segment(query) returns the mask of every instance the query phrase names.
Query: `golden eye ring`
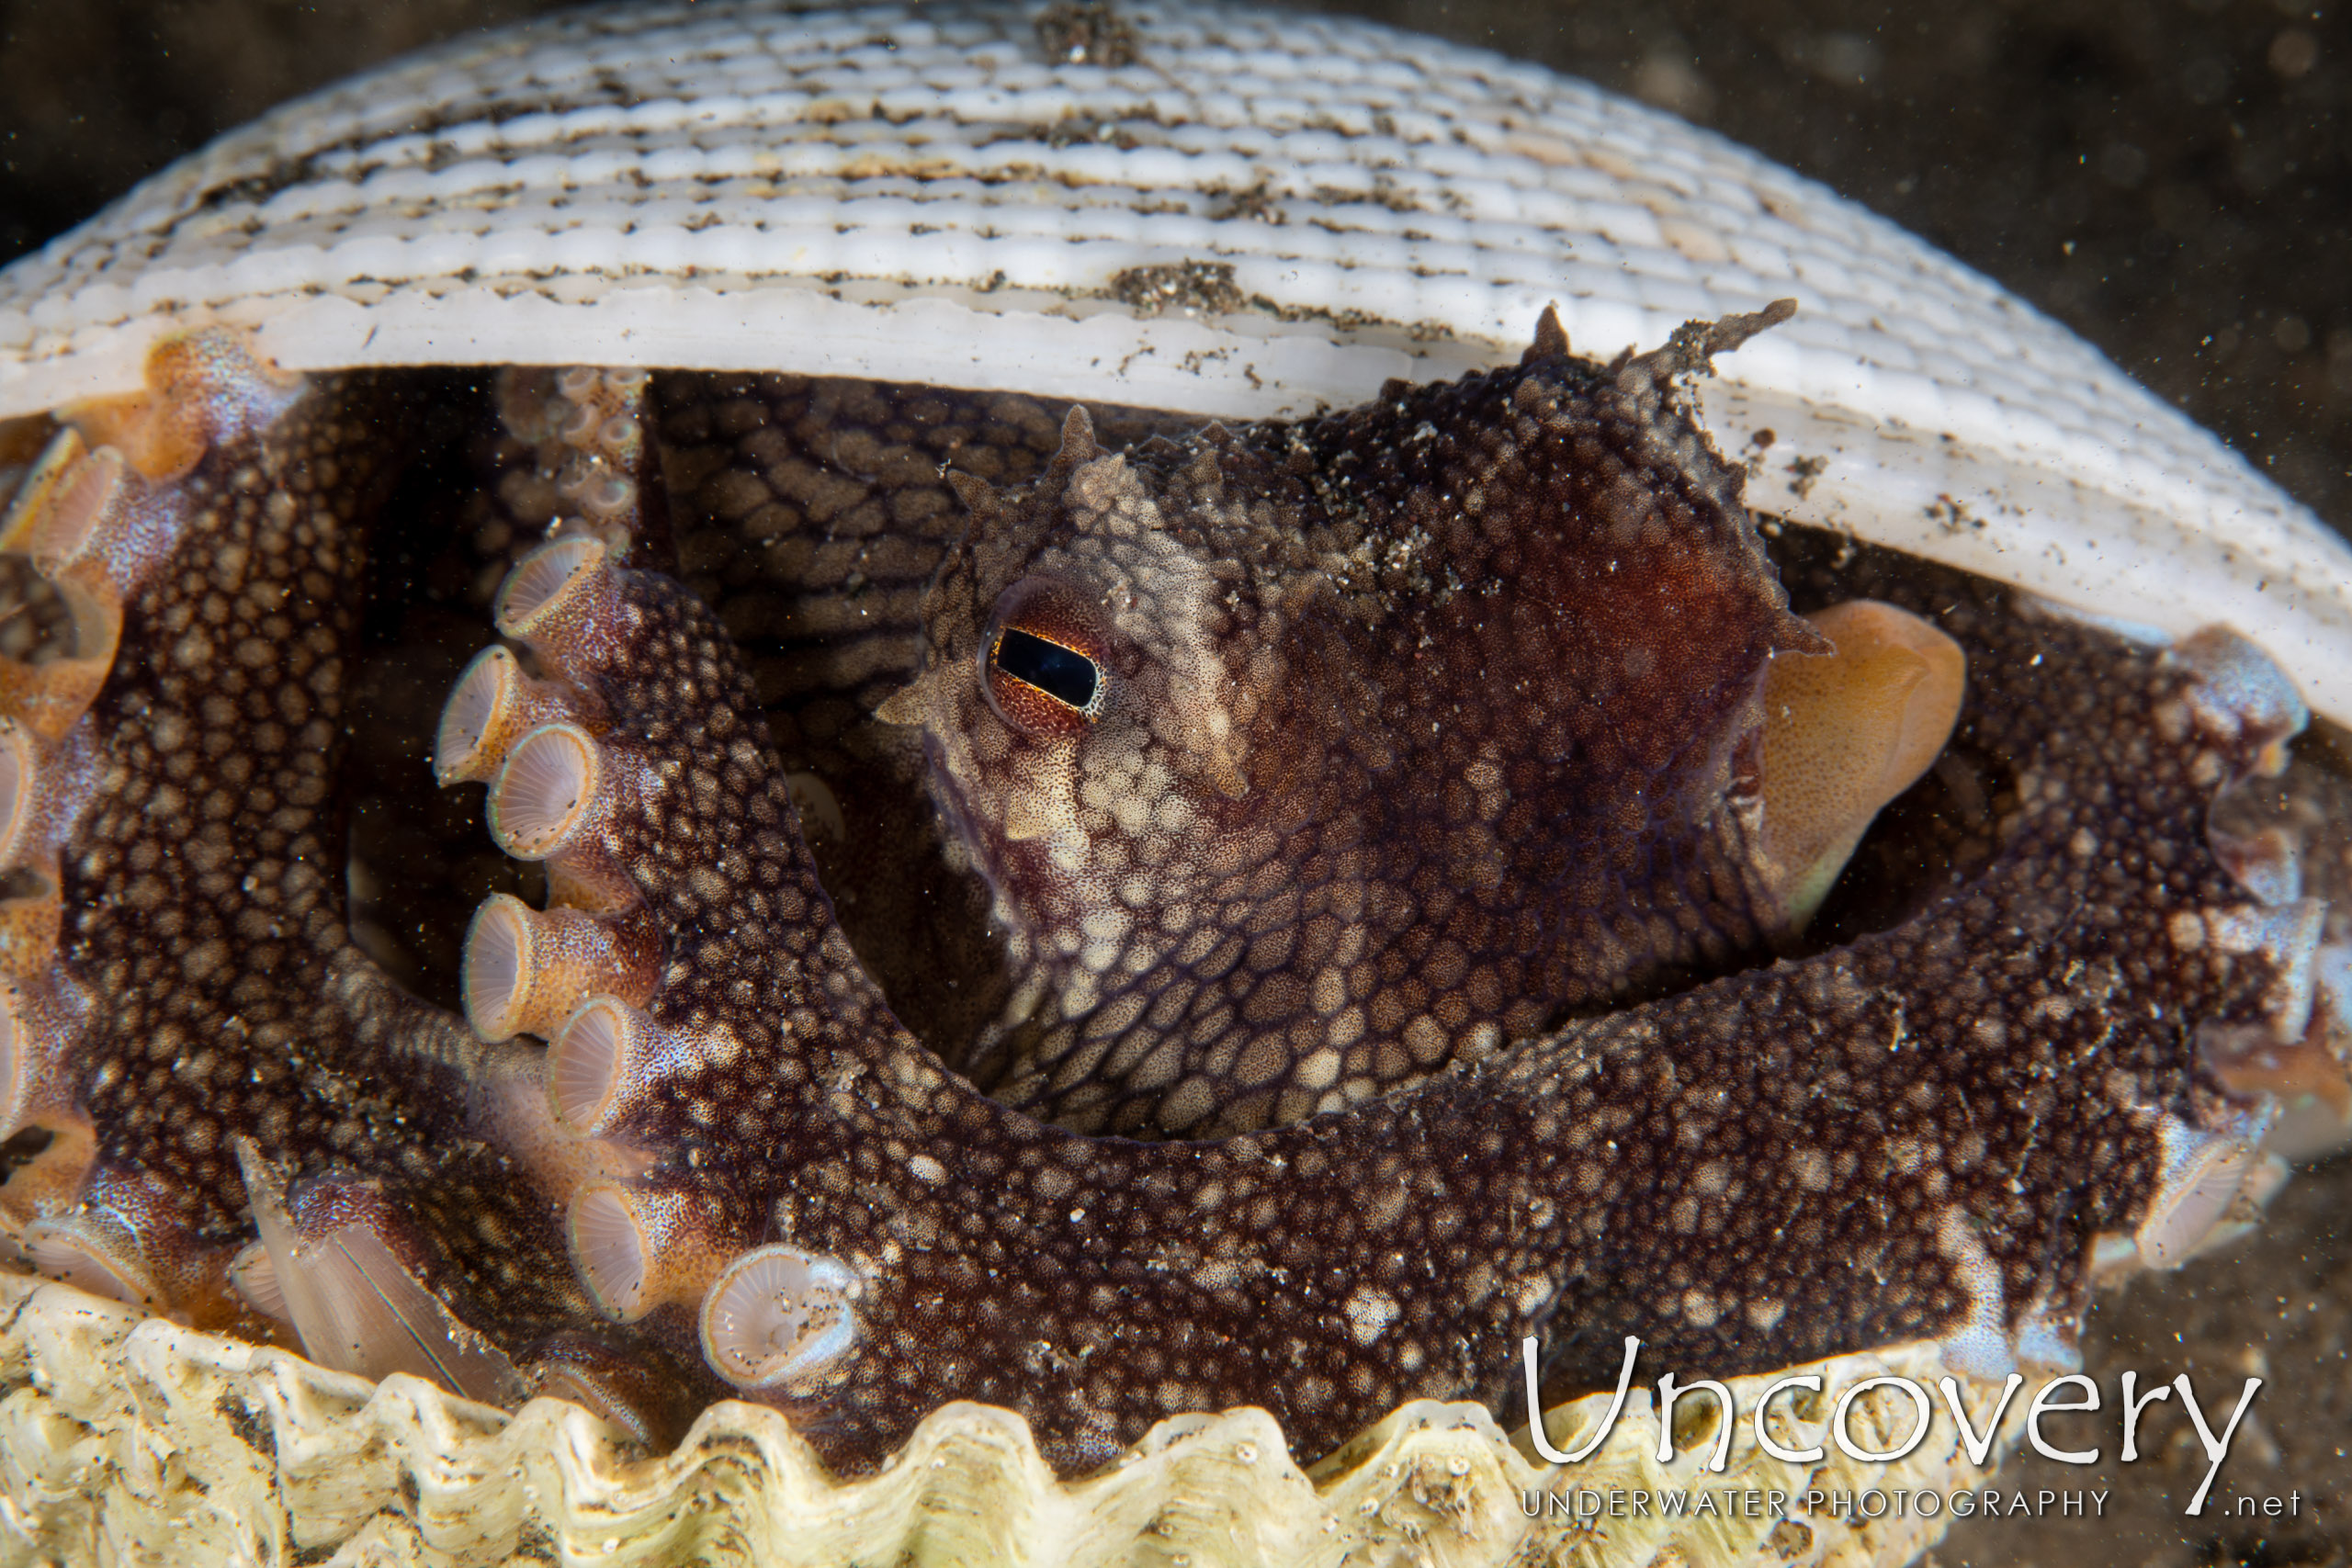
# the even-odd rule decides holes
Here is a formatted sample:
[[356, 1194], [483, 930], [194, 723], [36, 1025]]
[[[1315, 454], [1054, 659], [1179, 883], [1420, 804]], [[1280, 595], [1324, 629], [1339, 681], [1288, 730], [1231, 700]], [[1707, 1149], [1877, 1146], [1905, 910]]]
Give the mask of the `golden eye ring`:
[[1005, 722], [1025, 734], [1039, 737], [1075, 735], [1102, 717], [1108, 708], [1113, 684], [1091, 597], [1052, 579], [1029, 579], [1014, 585], [1000, 598], [982, 647], [981, 677], [991, 705]]

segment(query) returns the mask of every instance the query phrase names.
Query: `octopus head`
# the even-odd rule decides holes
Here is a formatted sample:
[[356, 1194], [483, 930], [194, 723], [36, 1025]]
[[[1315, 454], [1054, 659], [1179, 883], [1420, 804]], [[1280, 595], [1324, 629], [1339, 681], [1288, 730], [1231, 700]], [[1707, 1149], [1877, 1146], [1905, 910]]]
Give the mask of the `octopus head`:
[[923, 672], [881, 716], [922, 726], [935, 798], [992, 894], [1020, 985], [982, 1073], [1012, 1101], [1078, 1127], [1145, 1135], [1240, 1131], [1308, 1115], [1399, 1087], [1588, 1010], [1736, 962], [1802, 920], [1875, 809], [1934, 755], [1957, 705], [1957, 656], [1924, 724], [1901, 679], [1887, 718], [1925, 737], [1925, 755], [1855, 818], [1850, 716], [1888, 697], [1884, 672], [1854, 692], [1818, 674], [1780, 707], [1819, 755], [1783, 748], [1781, 808], [1766, 813], [1768, 683], [1776, 655], [1826, 655], [1833, 639], [1792, 612], [1741, 500], [1741, 473], [1720, 459], [1681, 406], [1672, 380], [1766, 322], [1759, 316], [1608, 367], [1575, 357], [1550, 319], [1518, 367], [1419, 388], [1396, 384], [1366, 406], [1304, 423], [1221, 427], [1105, 454], [1082, 407], [1070, 410], [1055, 462], [1019, 490], [957, 479], [971, 525], [929, 594]]
[[1244, 747], [1262, 687], [1279, 677], [1250, 662], [1270, 641], [1238, 615], [1233, 595], [1253, 573], [1242, 562], [1206, 559], [1196, 519], [1171, 509], [1141, 462], [1099, 450], [1085, 410], [1072, 408], [1056, 460], [1032, 487], [1002, 493], [967, 476], [954, 476], [974, 522], [931, 593], [923, 677], [886, 709], [888, 716], [924, 722], [939, 794], [1021, 931], [1072, 922], [1120, 904], [1122, 891], [1171, 890], [1190, 855], [1247, 818], [1204, 819], [1203, 807], [1250, 795]]

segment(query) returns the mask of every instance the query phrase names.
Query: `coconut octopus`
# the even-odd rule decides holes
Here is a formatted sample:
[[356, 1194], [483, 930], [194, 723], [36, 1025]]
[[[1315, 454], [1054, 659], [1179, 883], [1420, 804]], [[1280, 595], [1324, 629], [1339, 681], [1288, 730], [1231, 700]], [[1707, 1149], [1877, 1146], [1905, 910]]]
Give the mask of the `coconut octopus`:
[[[1412, 1396], [1503, 1401], [1535, 1335], [1555, 1391], [1607, 1385], [1627, 1335], [1668, 1366], [1716, 1376], [1920, 1337], [1971, 1371], [2065, 1360], [2096, 1271], [2179, 1258], [2245, 1225], [2281, 1168], [2258, 1145], [2280, 1102], [2342, 1093], [2344, 958], [2283, 816], [2242, 806], [2250, 784], [2336, 812], [2340, 786], [2290, 758], [2306, 714], [2290, 682], [2226, 630], [2161, 644], [2053, 612], [2018, 591], [1790, 525], [1761, 535], [1679, 385], [1787, 313], [1781, 306], [1596, 363], [1544, 317], [1521, 361], [1296, 423], [1230, 423], [865, 381], [596, 370], [279, 375], [223, 330], [167, 340], [141, 392], [10, 428], [25, 470], [0, 545], [29, 564], [0, 699], [0, 816], [12, 882], [1, 1015], [11, 1245], [31, 1268], [198, 1323], [290, 1339], [332, 1366], [418, 1372], [493, 1403], [556, 1392], [658, 1441], [723, 1394], [777, 1404], [836, 1467], [872, 1467], [948, 1400], [1010, 1405], [1065, 1472], [1101, 1463], [1170, 1413], [1258, 1404], [1314, 1454]], [[481, 901], [455, 965], [432, 957], [454, 886], [380, 822], [351, 734], [401, 706], [370, 650], [469, 637], [468, 583], [503, 571], [493, 645], [457, 679], [433, 747], [443, 784], [485, 784], [491, 837], [539, 874]], [[712, 605], [727, 570], [673, 544], [707, 517], [767, 517], [764, 631], [747, 652]], [[796, 525], [844, 472], [886, 496], [893, 526], [852, 547]]]

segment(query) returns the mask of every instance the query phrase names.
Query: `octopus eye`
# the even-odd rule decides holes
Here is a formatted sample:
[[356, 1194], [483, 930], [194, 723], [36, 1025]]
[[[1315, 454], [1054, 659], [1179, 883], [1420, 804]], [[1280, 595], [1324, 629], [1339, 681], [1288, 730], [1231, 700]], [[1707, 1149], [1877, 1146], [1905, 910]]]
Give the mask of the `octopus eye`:
[[1070, 735], [1102, 716], [1112, 681], [1101, 655], [1102, 642], [1091, 605], [1084, 597], [1062, 583], [1035, 580], [1016, 585], [1001, 598], [984, 645], [984, 682], [992, 706], [1012, 727], [1033, 735]]

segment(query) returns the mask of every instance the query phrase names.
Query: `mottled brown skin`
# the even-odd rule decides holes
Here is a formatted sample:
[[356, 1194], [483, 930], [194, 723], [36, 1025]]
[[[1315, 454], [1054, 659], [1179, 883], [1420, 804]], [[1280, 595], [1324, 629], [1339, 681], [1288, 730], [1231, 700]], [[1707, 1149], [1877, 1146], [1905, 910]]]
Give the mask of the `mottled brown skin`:
[[[966, 487], [974, 520], [928, 599], [925, 675], [902, 706], [922, 708], [935, 789], [994, 889], [1018, 976], [1001, 1098], [1067, 1127], [1136, 1136], [1221, 1136], [1359, 1102], [1641, 992], [1656, 995], [1761, 948], [1770, 919], [1747, 850], [1766, 660], [1827, 649], [1792, 614], [1740, 500], [1742, 475], [1720, 462], [1665, 389], [1686, 357], [1673, 349], [1607, 369], [1573, 357], [1556, 336], [1515, 367], [1420, 389], [1394, 385], [1365, 407], [1297, 425], [1261, 424], [1102, 457], [1083, 443], [1020, 491]], [[1082, 720], [988, 668], [1002, 626], [1022, 626], [1094, 658], [1109, 691]]]
[[[647, 766], [600, 841], [653, 912], [669, 958], [646, 1011], [684, 1043], [611, 1138], [657, 1161], [643, 1181], [693, 1192], [729, 1247], [780, 1241], [840, 1260], [861, 1279], [850, 1351], [778, 1400], [835, 1465], [871, 1467], [944, 1401], [980, 1398], [1023, 1411], [1057, 1469], [1085, 1469], [1174, 1412], [1248, 1402], [1273, 1410], [1302, 1456], [1324, 1451], [1405, 1397], [1504, 1397], [1523, 1334], [1544, 1334], [1561, 1386], [1607, 1382], [1623, 1334], [1682, 1375], [1722, 1374], [1958, 1328], [1973, 1307], [1950, 1237], [1969, 1235], [2000, 1268], [1999, 1323], [2079, 1311], [2089, 1238], [2138, 1221], [2150, 1204], [2161, 1117], [2202, 1123], [2222, 1111], [2186, 1021], [2261, 1021], [2278, 974], [2263, 953], [2175, 951], [2168, 921], [2249, 902], [2206, 847], [2207, 809], [2276, 736], [2195, 722], [2196, 670], [2084, 626], [2023, 616], [1999, 589], [1933, 571], [1862, 582], [1868, 554], [1803, 591], [1865, 590], [1933, 616], [1968, 649], [1974, 694], [1960, 743], [1989, 800], [1990, 844], [1953, 885], [1911, 890], [1893, 927], [1795, 963], [1752, 969], [1600, 1017], [1324, 1116], [1210, 1142], [1140, 1143], [1062, 1131], [978, 1093], [901, 1026], [832, 919], [752, 679], [714, 614], [668, 577], [616, 568], [595, 639], [568, 653], [541, 648], [542, 672], [601, 715], [598, 746]], [[107, 1168], [153, 1173], [224, 1247], [241, 1235], [232, 1168], [211, 1151], [226, 1133], [251, 1135], [293, 1177], [404, 1184], [416, 1269], [519, 1364], [569, 1322], [562, 1355], [691, 1355], [679, 1307], [630, 1330], [596, 1322], [544, 1242], [566, 1192], [546, 1165], [507, 1164], [450, 1076], [528, 1061], [528, 1047], [479, 1054], [445, 1014], [397, 999], [344, 940], [332, 876], [303, 884], [300, 940], [282, 938], [220, 865], [176, 862], [152, 915], [74, 892], [80, 943], [61, 961], [115, 1010], [204, 1019], [220, 1062], [199, 1098], [128, 1036], [92, 1056], [133, 1065], [181, 1111], [140, 1120], [129, 1089], [106, 1104]], [[254, 731], [236, 701], [323, 700], [279, 659], [214, 657], [173, 674], [163, 622], [142, 609], [102, 707], [116, 758], [74, 848], [105, 864], [167, 850], [114, 799], [183, 755], [204, 780], [239, 774], [222, 830], [246, 864], [286, 863], [310, 818], [284, 826], [251, 807]], [[162, 570], [159, 604], [205, 604], [218, 543], [187, 536]], [[319, 518], [227, 502], [267, 564]], [[213, 747], [160, 744], [139, 720], [150, 689], [195, 712]], [[290, 1024], [259, 1052], [223, 1016], [251, 1010]], [[321, 601], [352, 592], [356, 549], [321, 563]], [[219, 919], [225, 968], [206, 968], [186, 934]], [[273, 1087], [241, 1088], [291, 1052], [307, 1069]], [[670, 1384], [707, 1398], [715, 1380], [681, 1369]], [[204, 704], [234, 679], [248, 688], [209, 718]]]

